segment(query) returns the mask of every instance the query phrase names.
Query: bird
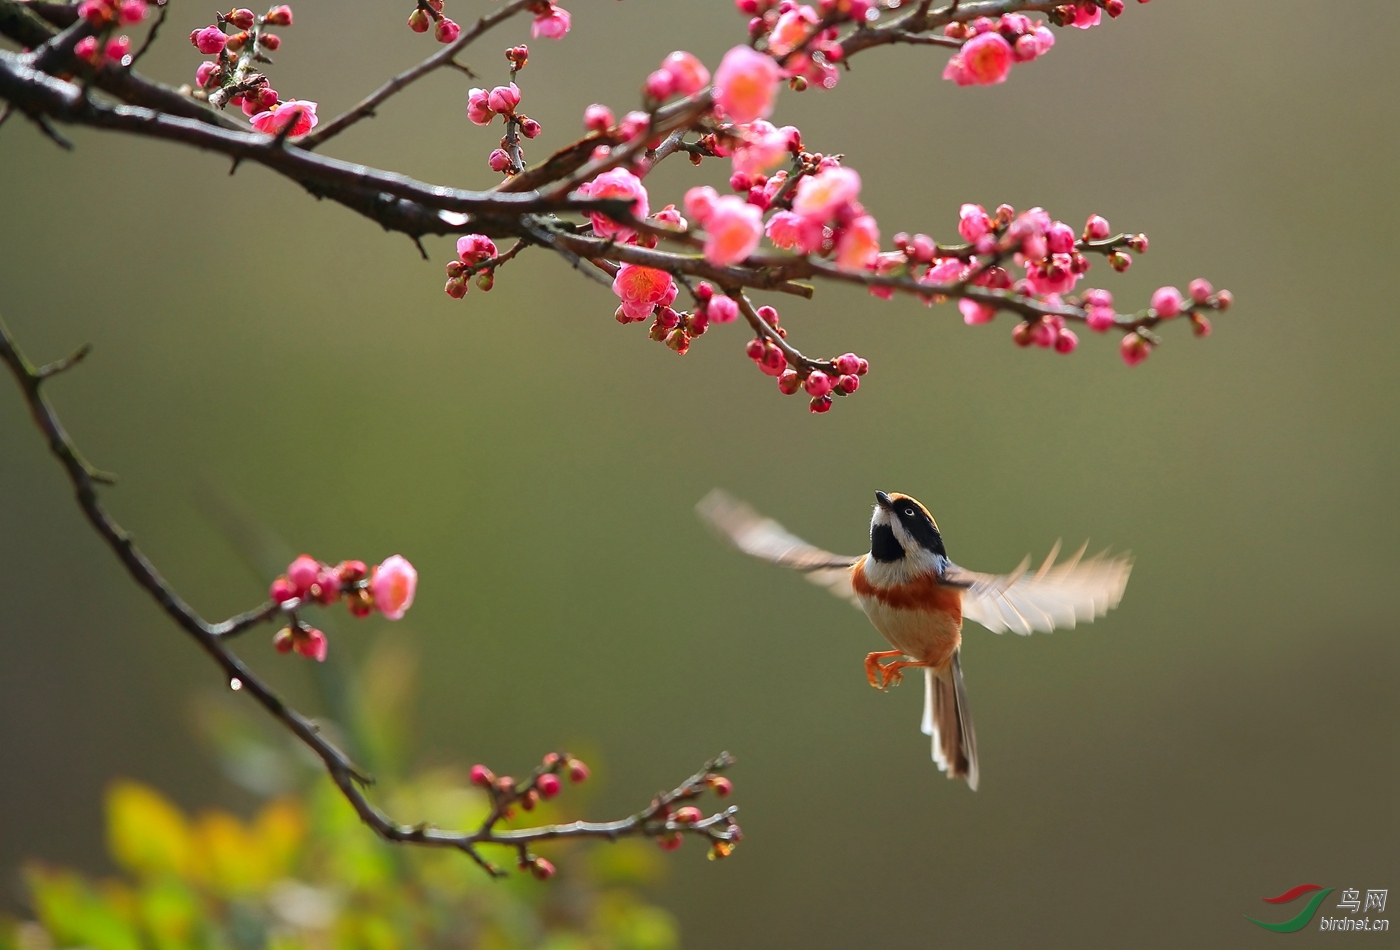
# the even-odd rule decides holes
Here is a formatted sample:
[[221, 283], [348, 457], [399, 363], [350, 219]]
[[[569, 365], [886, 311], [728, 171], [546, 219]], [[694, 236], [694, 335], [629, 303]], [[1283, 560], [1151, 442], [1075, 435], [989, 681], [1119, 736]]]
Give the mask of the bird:
[[951, 779], [963, 779], [974, 792], [979, 784], [978, 754], [960, 659], [963, 621], [972, 620], [996, 634], [1010, 630], [1020, 634], [1067, 628], [1102, 617], [1121, 600], [1133, 563], [1130, 553], [1111, 555], [1106, 551], [1085, 559], [1087, 543], [1068, 559], [1057, 564], [1059, 541], [1038, 569], [1031, 571], [1029, 556], [1012, 572], [998, 575], [970, 571], [949, 560], [940, 528], [925, 506], [907, 494], [878, 491], [870, 526], [870, 552], [859, 556], [840, 556], [811, 545], [724, 491], [716, 488], [697, 504], [697, 514], [724, 540], [746, 554], [804, 573], [807, 579], [860, 607], [893, 649], [868, 653], [864, 668], [870, 685], [884, 691], [901, 681], [905, 669], [922, 668], [926, 688], [920, 730], [931, 738], [932, 761]]

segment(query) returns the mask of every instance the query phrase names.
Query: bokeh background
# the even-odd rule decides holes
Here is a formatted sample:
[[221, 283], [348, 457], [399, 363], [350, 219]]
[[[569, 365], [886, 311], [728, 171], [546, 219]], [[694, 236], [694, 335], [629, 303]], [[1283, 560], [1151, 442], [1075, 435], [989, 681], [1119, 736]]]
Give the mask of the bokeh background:
[[[1137, 6], [1095, 31], [1061, 31], [1055, 51], [994, 88], [961, 90], [939, 79], [945, 53], [920, 47], [865, 52], [834, 92], [783, 93], [776, 119], [800, 125], [811, 148], [845, 152], [886, 235], [902, 229], [952, 237], [960, 202], [1039, 204], [1073, 224], [1096, 212], [1153, 240], [1128, 275], [1091, 274], [1131, 308], [1159, 285], [1207, 275], [1239, 301], [1204, 342], [1169, 324], [1164, 347], [1133, 371], [1096, 335], [1068, 357], [1012, 347], [1009, 320], [968, 329], [954, 311], [823, 287], [815, 301], [773, 300], [808, 353], [861, 352], [873, 366], [859, 395], [814, 418], [744, 359], [739, 327], [717, 328], [682, 358], [611, 320], [615, 299], [540, 252], [511, 263], [493, 290], [456, 303], [440, 292], [449, 242], [432, 239], [426, 264], [409, 243], [264, 171], [170, 145], [79, 131], [68, 155], [16, 120], [0, 131], [0, 310], [36, 360], [93, 342], [94, 357], [50, 392], [93, 462], [122, 475], [107, 503], [174, 583], [208, 617], [224, 616], [259, 601], [265, 584], [211, 512], [210, 497], [230, 499], [291, 545], [329, 559], [406, 554], [421, 570], [419, 603], [392, 631], [425, 659], [416, 710], [422, 759], [522, 769], [559, 744], [593, 750], [603, 786], [590, 811], [623, 814], [721, 748], [733, 749], [746, 841], [733, 860], [716, 865], [683, 848], [658, 899], [680, 917], [686, 946], [1261, 946], [1278, 939], [1241, 919], [1279, 911], [1259, 901], [1302, 881], [1361, 889], [1399, 886], [1395, 581], [1400, 510], [1394, 289], [1399, 9], [1380, 1], [1349, 6], [1343, 44], [1317, 4], [1177, 2]], [[155, 784], [187, 806], [254, 807], [196, 740], [191, 704], [221, 686], [213, 669], [123, 573], [82, 520], [15, 393], [0, 390], [0, 894], [17, 908], [19, 862], [35, 856], [102, 872], [101, 791], [119, 774]], [[858, 613], [798, 579], [723, 549], [693, 519], [692, 503], [717, 484], [746, 497], [813, 541], [840, 551], [861, 551], [873, 489], [909, 491], [932, 507], [959, 562], [998, 571], [1061, 537], [1132, 548], [1138, 563], [1121, 609], [1091, 627], [1028, 639], [969, 628], [964, 658], [983, 760], [980, 792], [945, 780], [929, 762], [916, 682], [881, 696], [866, 685], [859, 661], [883, 643]], [[572, 139], [588, 102], [633, 108], [640, 79], [671, 48], [690, 48], [711, 64], [743, 35], [743, 20], [722, 0], [575, 0], [568, 39], [533, 44], [522, 106], [545, 125], [531, 157]], [[403, 28], [404, 4], [301, 0], [273, 74], [276, 88], [335, 113], [432, 46]], [[495, 133], [464, 122], [465, 76], [443, 73], [421, 83], [327, 151], [436, 182], [486, 187]], [[168, 34], [143, 65], [153, 76], [183, 82], [198, 60], [181, 36], [209, 19], [208, 5], [174, 0]], [[257, 632], [242, 649], [286, 691], [317, 710], [304, 663], [280, 657]], [[525, 37], [525, 20], [491, 34], [465, 57], [490, 85], [506, 75], [500, 49]], [[654, 207], [725, 171], [672, 162], [650, 180]], [[340, 624], [332, 659], [349, 663], [367, 652], [378, 623]], [[489, 3], [456, 0], [462, 23]]]

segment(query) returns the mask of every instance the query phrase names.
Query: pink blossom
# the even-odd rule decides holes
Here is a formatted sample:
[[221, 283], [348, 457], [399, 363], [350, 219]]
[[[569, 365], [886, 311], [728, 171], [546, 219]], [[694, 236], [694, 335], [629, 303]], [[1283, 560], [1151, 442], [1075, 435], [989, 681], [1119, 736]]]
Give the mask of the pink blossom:
[[196, 86], [201, 89], [206, 87], [210, 79], [218, 70], [217, 62], [205, 61], [198, 66], [196, 72]]
[[852, 269], [866, 268], [875, 262], [879, 253], [879, 234], [876, 220], [871, 215], [860, 215], [845, 228], [837, 244], [837, 262], [840, 266]]
[[1211, 283], [1207, 280], [1203, 278], [1198, 278], [1191, 281], [1189, 285], [1188, 290], [1192, 300], [1196, 303], [1201, 304], [1206, 303], [1214, 291]]
[[832, 380], [826, 373], [820, 370], [815, 370], [809, 374], [804, 382], [803, 387], [810, 396], [819, 397], [827, 395], [833, 388]]
[[74, 46], [73, 52], [78, 57], [98, 65], [100, 58], [98, 52], [98, 40], [94, 35], [80, 38]]
[[1078, 342], [1078, 337], [1071, 330], [1064, 328], [1060, 328], [1056, 336], [1054, 343], [1054, 348], [1058, 353], [1065, 354], [1072, 352], [1077, 348]]
[[959, 85], [986, 85], [1004, 82], [1015, 58], [1013, 48], [999, 33], [990, 32], [980, 34], [967, 41], [949, 61], [944, 73], [944, 78], [953, 80]]
[[119, 63], [123, 62], [130, 52], [131, 48], [131, 42], [128, 36], [122, 35], [109, 41], [104, 51], [105, 57]]
[[370, 578], [369, 590], [374, 599], [376, 606], [387, 619], [394, 620], [401, 619], [413, 603], [418, 577], [416, 570], [409, 561], [398, 555], [393, 555], [374, 568]]
[[1031, 61], [1038, 57], [1041, 53], [1040, 43], [1034, 34], [1028, 34], [1017, 37], [1013, 46], [1016, 62], [1026, 62]]
[[[600, 175], [578, 189], [579, 194], [586, 197], [601, 198], [630, 199], [632, 203], [632, 214], [638, 218], [646, 218], [649, 214], [648, 194], [645, 187], [637, 176], [625, 168], [615, 168]], [[634, 236], [634, 232], [608, 218], [600, 212], [590, 212], [594, 234], [605, 237], [616, 237], [620, 240], [626, 240]]]
[[1124, 362], [1131, 367], [1140, 364], [1151, 353], [1151, 344], [1139, 334], [1134, 331], [1125, 335], [1120, 345], [1120, 354]]
[[488, 125], [494, 116], [489, 104], [489, 93], [485, 89], [474, 87], [469, 90], [467, 110], [469, 121], [476, 125]]
[[290, 6], [283, 4], [271, 7], [266, 18], [268, 23], [280, 26], [289, 26], [293, 24], [293, 15]]
[[526, 139], [532, 139], [538, 136], [542, 130], [541, 124], [536, 120], [527, 117], [520, 120], [519, 124], [520, 132]]
[[1087, 220], [1084, 233], [1090, 240], [1102, 240], [1108, 237], [1111, 232], [1111, 228], [1109, 223], [1106, 219], [1099, 215], [1095, 214], [1090, 216]]
[[457, 40], [461, 32], [460, 26], [454, 21], [446, 16], [439, 17], [434, 26], [434, 37], [441, 43], [448, 44]]
[[632, 321], [643, 320], [650, 316], [658, 305], [667, 306], [669, 300], [674, 300], [676, 289], [672, 276], [668, 272], [633, 264], [623, 264], [616, 275], [612, 287], [613, 291], [622, 301], [621, 310]]
[[516, 84], [512, 82], [507, 86], [497, 86], [490, 91], [487, 98], [487, 103], [491, 111], [504, 115], [512, 115], [521, 98], [521, 93]]
[[295, 136], [303, 135], [314, 129], [319, 121], [316, 114], [317, 103], [303, 100], [287, 100], [264, 112], [252, 116], [250, 122], [258, 131], [268, 134], [279, 133], [291, 123], [290, 135]]
[[130, 25], [141, 22], [146, 16], [148, 11], [146, 0], [123, 0], [118, 7], [118, 21], [124, 25]]
[[494, 172], [504, 172], [509, 168], [511, 163], [509, 154], [504, 148], [495, 148], [488, 156], [488, 165]]
[[308, 555], [304, 554], [297, 557], [289, 566], [286, 573], [287, 579], [294, 586], [297, 596], [305, 596], [319, 576], [321, 569], [320, 563]]
[[1086, 307], [1086, 325], [1092, 330], [1099, 332], [1104, 332], [1113, 327], [1116, 321], [1115, 311], [1112, 306], [1096, 305]]
[[1039, 54], [1043, 55], [1049, 51], [1055, 44], [1055, 36], [1052, 30], [1042, 24], [1036, 27], [1033, 34], [1037, 42], [1039, 49]]
[[1055, 254], [1066, 254], [1074, 251], [1075, 237], [1073, 230], [1067, 225], [1058, 221], [1053, 223], [1047, 231], [1045, 236], [1048, 251]]
[[568, 33], [571, 25], [571, 15], [565, 10], [552, 4], [546, 13], [536, 16], [532, 23], [531, 34], [533, 38], [541, 38], [560, 39]]
[[618, 132], [624, 141], [632, 141], [646, 132], [650, 124], [650, 117], [648, 113], [637, 110], [626, 113], [618, 125]]
[[783, 56], [790, 52], [806, 40], [811, 31], [811, 27], [820, 22], [820, 16], [811, 6], [801, 5], [781, 14], [769, 36], [769, 49], [774, 56]]
[[821, 223], [790, 211], [779, 211], [770, 218], [766, 227], [766, 234], [776, 246], [803, 254], [809, 254], [820, 250], [824, 241], [824, 229]]
[[587, 130], [597, 132], [605, 132], [612, 127], [615, 121], [613, 112], [607, 106], [595, 103], [588, 106], [584, 113], [584, 125]]
[[1072, 269], [1072, 258], [1067, 254], [1054, 254], [1047, 258], [1027, 264], [1027, 280], [1036, 294], [1062, 294], [1071, 291], [1080, 277]]
[[747, 46], [741, 45], [733, 48], [725, 55], [714, 77], [714, 97], [720, 109], [736, 123], [747, 123], [760, 118], [767, 118], [772, 112], [781, 75], [781, 69], [770, 56], [756, 51]]
[[300, 597], [295, 584], [286, 577], [279, 577], [270, 585], [269, 596], [274, 602], [281, 604]]
[[986, 323], [992, 321], [996, 314], [996, 309], [992, 306], [965, 298], [959, 300], [958, 307], [967, 325], [974, 325]]
[[317, 628], [304, 628], [299, 636], [294, 636], [293, 641], [296, 652], [306, 657], [322, 663], [327, 658], [328, 642], [325, 634]]
[[456, 243], [456, 249], [460, 260], [469, 265], [473, 265], [497, 256], [497, 248], [493, 241], [485, 235], [472, 233], [459, 237]]
[[657, 223], [678, 231], [685, 231], [688, 227], [688, 223], [673, 204], [668, 204], [665, 208], [653, 215], [652, 219]]
[[647, 98], [658, 102], [663, 101], [671, 96], [675, 90], [675, 81], [671, 74], [663, 69], [658, 69], [649, 74], [644, 85], [644, 91]]
[[723, 324], [733, 322], [737, 319], [739, 312], [738, 304], [732, 298], [722, 295], [715, 295], [706, 303], [706, 311], [710, 320], [718, 324]]
[[703, 250], [708, 261], [717, 266], [725, 266], [738, 263], [743, 260], [756, 248], [763, 229], [761, 210], [736, 196], [726, 195], [718, 198], [709, 211], [704, 224], [707, 236]]
[[687, 213], [698, 223], [703, 227], [719, 196], [715, 189], [710, 186], [697, 186], [689, 189], [684, 196], [683, 202]]
[[1180, 313], [1184, 301], [1181, 293], [1175, 286], [1164, 286], [1154, 292], [1151, 299], [1151, 306], [1161, 318], [1171, 318]]
[[967, 269], [967, 263], [958, 258], [951, 257], [939, 259], [928, 271], [922, 279], [926, 282], [941, 283], [952, 283], [962, 279]]
[[106, 0], [84, 0], [77, 6], [77, 13], [79, 17], [86, 20], [94, 26], [104, 25], [110, 17], [110, 7]]
[[684, 51], [674, 51], [663, 60], [661, 68], [671, 75], [675, 92], [683, 96], [692, 96], [710, 82], [710, 73], [700, 60], [691, 53]]
[[824, 223], [832, 219], [836, 214], [856, 200], [861, 188], [860, 176], [854, 170], [839, 166], [825, 169], [814, 176], [805, 177], [798, 183], [793, 202], [793, 211], [808, 219]]
[[202, 53], [208, 55], [216, 54], [222, 51], [227, 42], [227, 38], [221, 29], [214, 24], [201, 29], [193, 31], [190, 35], [191, 43]]
[[990, 231], [993, 223], [990, 217], [981, 205], [968, 203], [961, 206], [958, 230], [960, 235], [968, 242], [974, 242]]
[[1093, 3], [1081, 3], [1076, 6], [1074, 22], [1070, 25], [1080, 29], [1088, 29], [1098, 25], [1101, 21], [1102, 11], [1100, 7]]
[[733, 152], [732, 161], [734, 172], [752, 175], [763, 174], [782, 162], [789, 153], [790, 134], [786, 129], [779, 130], [766, 120], [758, 119], [746, 125], [735, 127], [742, 141]]

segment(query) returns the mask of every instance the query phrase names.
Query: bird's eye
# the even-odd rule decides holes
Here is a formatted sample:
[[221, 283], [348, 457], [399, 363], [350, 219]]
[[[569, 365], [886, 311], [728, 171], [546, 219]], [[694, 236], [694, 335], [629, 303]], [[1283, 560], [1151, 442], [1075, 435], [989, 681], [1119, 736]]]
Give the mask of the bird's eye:
[[910, 508], [905, 508], [904, 514], [912, 517], [915, 513], [914, 509]]

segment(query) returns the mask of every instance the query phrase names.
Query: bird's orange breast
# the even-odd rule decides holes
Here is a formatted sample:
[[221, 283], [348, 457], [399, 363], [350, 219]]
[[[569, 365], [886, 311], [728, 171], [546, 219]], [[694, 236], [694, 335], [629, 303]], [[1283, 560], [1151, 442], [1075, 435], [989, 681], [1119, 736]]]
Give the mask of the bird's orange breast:
[[960, 623], [962, 618], [961, 603], [961, 588], [941, 583], [935, 574], [925, 574], [905, 583], [881, 587], [872, 584], [866, 576], [863, 560], [857, 562], [852, 571], [852, 582], [855, 592], [862, 597], [870, 597], [889, 608], [921, 611], [949, 615], [953, 623]]

